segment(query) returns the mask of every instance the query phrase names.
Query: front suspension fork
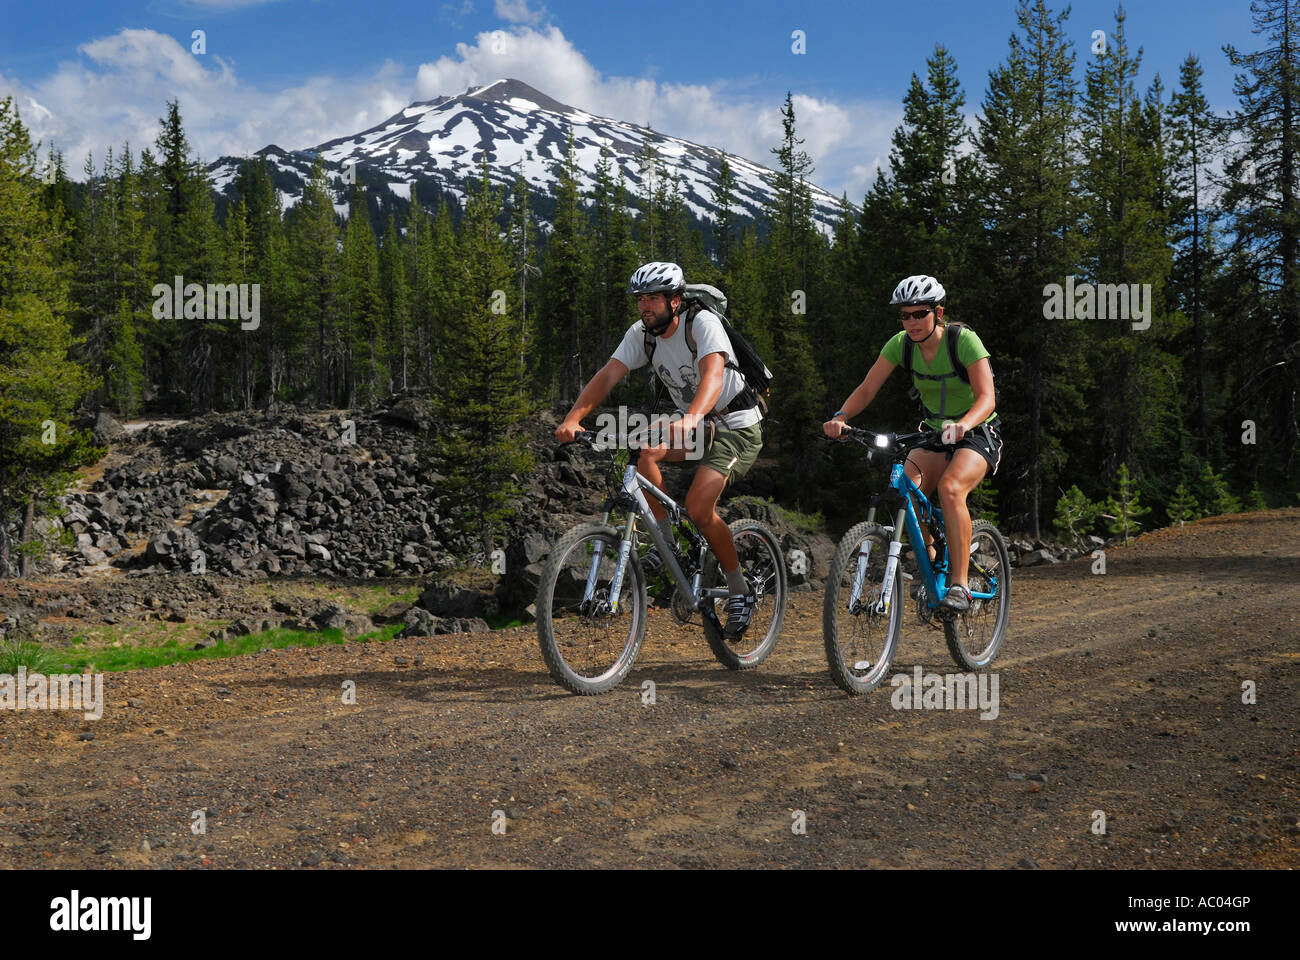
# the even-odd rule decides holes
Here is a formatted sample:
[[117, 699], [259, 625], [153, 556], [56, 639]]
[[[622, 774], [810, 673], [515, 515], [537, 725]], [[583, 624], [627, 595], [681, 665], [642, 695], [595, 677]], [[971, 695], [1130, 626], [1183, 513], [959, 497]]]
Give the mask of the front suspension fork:
[[[637, 513], [629, 512], [624, 531], [619, 546], [619, 554], [610, 588], [609, 606], [611, 614], [617, 612], [622, 582], [628, 565]], [[598, 576], [600, 562], [603, 555], [605, 545], [603, 541], [597, 540], [593, 552], [583, 596], [583, 604], [589, 606]]]

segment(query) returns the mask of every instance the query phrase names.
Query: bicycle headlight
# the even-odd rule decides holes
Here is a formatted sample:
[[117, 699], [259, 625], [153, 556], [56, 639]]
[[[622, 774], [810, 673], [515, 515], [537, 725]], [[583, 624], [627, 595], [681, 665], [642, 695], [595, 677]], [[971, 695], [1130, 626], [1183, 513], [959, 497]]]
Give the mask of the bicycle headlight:
[[889, 439], [888, 435], [882, 434], [876, 434], [875, 445], [880, 448], [887, 448], [889, 445]]

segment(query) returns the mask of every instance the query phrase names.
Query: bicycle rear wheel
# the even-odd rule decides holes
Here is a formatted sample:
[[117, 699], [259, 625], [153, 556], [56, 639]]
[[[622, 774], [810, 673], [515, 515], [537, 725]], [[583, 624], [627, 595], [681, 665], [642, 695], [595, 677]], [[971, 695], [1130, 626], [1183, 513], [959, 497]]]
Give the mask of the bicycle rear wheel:
[[[1002, 535], [991, 522], [980, 520], [973, 523], [969, 573], [969, 588], [972, 592], [994, 594], [991, 599], [974, 598], [968, 611], [945, 620], [944, 627], [948, 648], [955, 663], [967, 670], [979, 670], [989, 665], [998, 653], [1009, 621], [1011, 588], [1009, 555]], [[950, 558], [951, 567], [957, 567], [957, 558]]]
[[[837, 685], [851, 695], [866, 693], [878, 686], [888, 671], [897, 648], [905, 606], [900, 563], [896, 568], [890, 604], [886, 610], [877, 609], [882, 600], [890, 537], [883, 527], [873, 522], [863, 522], [850, 529], [840, 541], [829, 571], [824, 594], [823, 617], [824, 644], [831, 675]], [[854, 585], [861, 576], [856, 602], [853, 599]]]
[[[753, 586], [757, 597], [750, 624], [739, 637], [729, 637], [718, 627], [727, 621], [722, 599], [712, 600], [714, 617], [703, 616], [704, 632], [714, 656], [730, 670], [749, 670], [764, 661], [773, 650], [782, 626], [787, 602], [788, 584], [783, 553], [776, 535], [762, 524], [752, 519], [739, 519], [729, 525], [744, 574]], [[717, 560], [710, 553], [706, 570], [710, 571], [702, 581], [706, 586], [726, 583]]]
[[[537, 604], [538, 633], [542, 655], [554, 680], [572, 692], [587, 695], [604, 693], [618, 685], [630, 671], [645, 635], [647, 608], [644, 578], [639, 559], [629, 555], [616, 609], [611, 609], [610, 594], [622, 536], [612, 527], [599, 523], [586, 523], [571, 529], [558, 541], [543, 565]], [[584, 600], [590, 582], [591, 594]]]

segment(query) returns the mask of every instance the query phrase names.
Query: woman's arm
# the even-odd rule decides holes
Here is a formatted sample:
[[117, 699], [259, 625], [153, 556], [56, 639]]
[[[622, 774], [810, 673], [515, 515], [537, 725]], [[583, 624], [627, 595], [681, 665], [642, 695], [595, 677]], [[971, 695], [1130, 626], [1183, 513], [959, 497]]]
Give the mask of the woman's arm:
[[993, 377], [989, 360], [985, 356], [967, 368], [970, 379], [970, 384], [975, 396], [972, 406], [957, 422], [962, 428], [963, 434], [981, 425], [995, 410], [995, 393]]
[[839, 437], [846, 422], [869, 406], [885, 381], [896, 367], [882, 355], [878, 357], [860, 385], [852, 393], [841, 408], [842, 416], [838, 415], [825, 423], [823, 428], [826, 435], [833, 438]]

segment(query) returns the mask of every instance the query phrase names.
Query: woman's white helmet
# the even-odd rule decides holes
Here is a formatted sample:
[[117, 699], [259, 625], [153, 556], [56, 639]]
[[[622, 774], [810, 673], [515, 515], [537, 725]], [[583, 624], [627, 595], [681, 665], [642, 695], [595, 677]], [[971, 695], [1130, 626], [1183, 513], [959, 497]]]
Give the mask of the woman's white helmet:
[[628, 293], [632, 295], [663, 292], [669, 294], [682, 290], [685, 286], [683, 271], [678, 264], [671, 262], [651, 262], [645, 264], [636, 270], [630, 280]]
[[890, 303], [891, 305], [938, 304], [944, 299], [946, 292], [944, 288], [935, 278], [925, 275], [915, 275], [906, 278], [899, 282], [894, 291]]

